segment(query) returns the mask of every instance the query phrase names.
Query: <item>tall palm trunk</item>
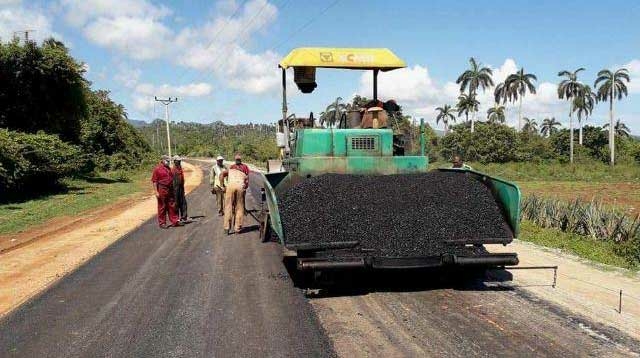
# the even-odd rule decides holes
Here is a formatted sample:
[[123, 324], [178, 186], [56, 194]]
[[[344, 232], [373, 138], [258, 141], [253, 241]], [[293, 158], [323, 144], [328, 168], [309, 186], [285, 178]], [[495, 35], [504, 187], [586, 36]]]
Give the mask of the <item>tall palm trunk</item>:
[[579, 145], [583, 146], [583, 125], [581, 119], [579, 119]]
[[448, 121], [444, 121], [444, 135], [446, 136], [448, 132]]
[[474, 131], [474, 129], [475, 117], [476, 113], [475, 110], [472, 114], [471, 125], [471, 133], [475, 132]]
[[521, 131], [522, 129], [522, 94], [519, 99], [519, 107], [518, 124], [518, 130]]
[[610, 156], [610, 164], [612, 167], [615, 163], [615, 142], [614, 144], [615, 138], [615, 131], [613, 119], [614, 115], [613, 110], [614, 92], [614, 88], [613, 83], [611, 87], [610, 108], [610, 113], [609, 134]]
[[574, 159], [574, 134], [572, 116], [572, 109], [570, 104], [569, 120], [570, 140], [570, 163], [573, 163]]

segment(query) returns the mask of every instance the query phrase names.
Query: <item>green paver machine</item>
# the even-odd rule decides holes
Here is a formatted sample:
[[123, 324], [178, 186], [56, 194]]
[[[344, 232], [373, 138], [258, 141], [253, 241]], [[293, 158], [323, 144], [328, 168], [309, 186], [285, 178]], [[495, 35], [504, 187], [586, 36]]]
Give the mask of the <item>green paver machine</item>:
[[[474, 265], [486, 267], [495, 266], [515, 265], [519, 262], [515, 253], [500, 254], [492, 253], [470, 256], [443, 255], [426, 257], [374, 257], [356, 255], [344, 260], [328, 259], [319, 254], [328, 250], [358, 247], [358, 238], [346, 238], [341, 242], [312, 243], [288, 242], [281, 220], [278, 198], [292, 186], [305, 179], [326, 173], [376, 175], [422, 173], [428, 171], [428, 158], [425, 154], [424, 122], [420, 122], [420, 155], [404, 155], [402, 143], [390, 128], [386, 128], [382, 109], [377, 109], [352, 120], [343, 118], [337, 128], [319, 128], [312, 118], [298, 120], [288, 115], [286, 91], [287, 84], [286, 71], [289, 67], [294, 69], [294, 81], [302, 93], [311, 93], [316, 86], [315, 78], [316, 68], [352, 69], [373, 71], [373, 100], [378, 101], [377, 88], [378, 73], [406, 67], [404, 62], [388, 49], [372, 48], [299, 48], [292, 51], [278, 64], [282, 71], [282, 119], [278, 124], [277, 142], [281, 155], [279, 159], [268, 161], [268, 173], [259, 173], [263, 181], [262, 199], [266, 204], [262, 213], [260, 234], [264, 241], [275, 235], [285, 248], [285, 252], [296, 260], [298, 269], [304, 271], [317, 271], [354, 268], [388, 269], [393, 268], [423, 268], [450, 265]], [[480, 181], [489, 187], [496, 200], [502, 207], [505, 221], [513, 234], [511, 238], [482, 242], [482, 244], [499, 243], [505, 245], [518, 235], [520, 210], [520, 190], [515, 184], [468, 169], [440, 169], [459, 173]]]

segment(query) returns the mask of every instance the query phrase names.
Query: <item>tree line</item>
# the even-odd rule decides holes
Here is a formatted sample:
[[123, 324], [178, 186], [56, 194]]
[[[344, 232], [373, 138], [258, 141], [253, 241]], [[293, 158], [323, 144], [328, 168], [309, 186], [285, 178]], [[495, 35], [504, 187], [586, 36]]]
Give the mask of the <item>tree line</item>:
[[[275, 139], [275, 124], [247, 124], [229, 125], [219, 121], [211, 123], [175, 122], [170, 123], [170, 128], [172, 151], [180, 156], [199, 157], [216, 157], [220, 154], [226, 158], [232, 158], [235, 153], [241, 153], [248, 162], [263, 163], [270, 159], [277, 158], [278, 154]], [[164, 120], [156, 119], [151, 123], [138, 128], [142, 135], [157, 153], [166, 153], [166, 128]]]
[[[616, 133], [623, 134], [629, 132], [627, 127], [618, 119], [614, 124], [614, 102], [627, 96], [628, 90], [627, 85], [630, 81], [628, 69], [622, 68], [613, 71], [606, 69], [599, 71], [592, 87], [579, 81], [577, 76], [585, 68], [579, 68], [574, 71], [563, 70], [557, 74], [561, 79], [558, 85], [557, 93], [558, 98], [569, 102], [569, 160], [572, 164], [574, 160], [574, 138], [573, 115], [577, 117], [579, 123], [578, 144], [583, 145], [583, 122], [591, 115], [596, 104], [600, 102], [609, 102], [609, 123], [603, 126], [607, 131], [609, 150], [609, 161], [612, 166], [615, 162], [615, 146]], [[443, 122], [446, 136], [449, 129], [449, 124], [464, 115], [466, 122], [470, 122], [470, 130], [472, 134], [475, 130], [476, 117], [480, 103], [477, 99], [478, 90], [484, 91], [494, 86], [491, 68], [482, 66], [473, 56], [469, 61], [469, 69], [465, 70], [457, 79], [456, 83], [460, 85], [460, 95], [455, 106], [447, 104], [436, 108], [436, 123]], [[508, 75], [503, 82], [495, 85], [494, 92], [494, 106], [487, 111], [487, 123], [504, 123], [506, 118], [505, 103], [517, 103], [518, 109], [518, 131], [531, 132], [533, 128], [538, 128], [535, 120], [523, 116], [522, 105], [522, 100], [527, 93], [535, 94], [537, 77], [533, 74], [525, 72], [523, 67], [515, 73]], [[559, 124], [554, 118], [545, 118], [541, 124], [541, 134], [548, 137]], [[611, 126], [615, 129], [610, 131]]]
[[2, 81], [0, 88], [0, 179], [0, 188], [3, 192], [14, 191], [37, 191], [55, 184], [63, 177], [74, 175], [87, 175], [98, 171], [119, 170], [138, 166], [149, 155], [151, 148], [142, 136], [126, 121], [127, 114], [123, 106], [110, 99], [108, 91], [91, 89], [91, 84], [85, 77], [84, 64], [73, 58], [64, 44], [54, 39], [48, 39], [39, 44], [32, 41], [22, 42], [15, 40], [0, 43], [0, 77]]

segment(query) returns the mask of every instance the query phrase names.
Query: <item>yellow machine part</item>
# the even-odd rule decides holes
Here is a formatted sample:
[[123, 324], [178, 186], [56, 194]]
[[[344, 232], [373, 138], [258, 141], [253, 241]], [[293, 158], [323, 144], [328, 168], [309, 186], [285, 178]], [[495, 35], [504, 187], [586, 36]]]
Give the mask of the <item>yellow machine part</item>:
[[279, 67], [286, 69], [290, 67], [305, 67], [328, 68], [370, 70], [375, 70], [388, 71], [406, 67], [405, 62], [394, 54], [391, 50], [384, 48], [333, 48], [310, 47], [306, 48], [298, 48], [293, 50], [279, 63]]

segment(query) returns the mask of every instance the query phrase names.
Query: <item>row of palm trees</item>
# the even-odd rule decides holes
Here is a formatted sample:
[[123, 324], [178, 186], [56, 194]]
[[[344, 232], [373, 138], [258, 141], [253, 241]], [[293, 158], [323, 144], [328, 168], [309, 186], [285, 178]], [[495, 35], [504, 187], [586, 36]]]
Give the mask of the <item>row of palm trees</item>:
[[[573, 162], [574, 143], [573, 114], [577, 116], [579, 124], [579, 145], [583, 144], [582, 124], [592, 113], [595, 106], [598, 102], [609, 102], [609, 112], [610, 116], [608, 127], [613, 127], [614, 107], [614, 99], [620, 100], [628, 94], [627, 84], [630, 80], [628, 69], [623, 68], [613, 71], [604, 69], [598, 72], [594, 85], [595, 93], [590, 86], [579, 81], [578, 74], [585, 68], [579, 68], [574, 71], [561, 70], [558, 74], [562, 79], [558, 86], [558, 98], [569, 101], [570, 157], [570, 161]], [[467, 123], [471, 115], [471, 132], [474, 132], [476, 117], [480, 103], [477, 99], [477, 94], [479, 90], [483, 92], [494, 86], [491, 68], [483, 66], [472, 57], [469, 61], [470, 67], [457, 78], [456, 82], [460, 87], [460, 94], [455, 108], [448, 104], [437, 108], [436, 123], [443, 122], [445, 130], [445, 136], [448, 131], [449, 122], [455, 122], [456, 118], [464, 116]], [[487, 120], [491, 122], [504, 123], [506, 118], [506, 110], [505, 105], [509, 103], [518, 104], [518, 130], [530, 130], [532, 123], [523, 122], [522, 105], [523, 98], [527, 93], [535, 94], [537, 77], [521, 68], [520, 70], [506, 77], [504, 82], [497, 84], [494, 89], [494, 106], [487, 111]], [[610, 162], [613, 166], [615, 160], [615, 138], [614, 131], [609, 131]], [[544, 135], [548, 135], [552, 129], [547, 129]]]

